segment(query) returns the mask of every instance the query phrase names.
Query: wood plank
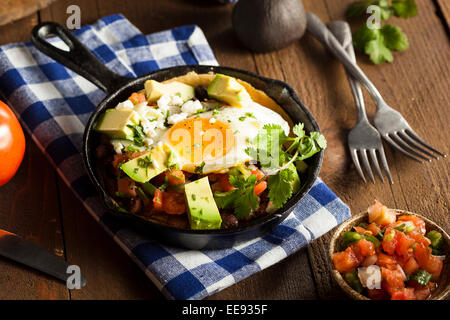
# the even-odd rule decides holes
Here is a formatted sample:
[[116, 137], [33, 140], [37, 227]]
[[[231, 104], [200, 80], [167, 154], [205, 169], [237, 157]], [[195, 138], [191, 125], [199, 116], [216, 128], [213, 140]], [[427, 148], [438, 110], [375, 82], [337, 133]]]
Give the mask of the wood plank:
[[[48, 161], [34, 143], [28, 134], [26, 134], [26, 150], [22, 164], [14, 178], [7, 185], [0, 187], [0, 227], [33, 241], [43, 248], [59, 256], [64, 257], [64, 248], [59, 214], [58, 197], [58, 192], [55, 186], [55, 173]], [[65, 285], [51, 277], [0, 257], [0, 299], [67, 299], [70, 295]], [[38, 21], [37, 14], [0, 27], [0, 44], [28, 40], [32, 28]]]
[[[55, 173], [48, 161], [27, 134], [26, 139], [27, 146], [24, 160], [14, 178], [4, 186], [0, 187], [0, 227], [23, 237], [31, 240], [43, 248], [59, 256], [64, 258], [64, 249], [60, 222], [57, 196], [58, 192], [55, 186]], [[68, 299], [69, 293], [65, 284], [41, 273], [19, 264], [0, 257], [0, 299]]]
[[11, 23], [1, 26], [0, 39], [0, 45], [15, 42], [26, 41], [30, 41], [30, 34], [32, 29], [38, 22], [38, 16], [36, 13], [35, 15], [29, 16], [19, 20], [13, 23]]
[[[376, 198], [389, 206], [412, 210], [430, 217], [448, 229], [449, 221], [445, 218], [448, 213], [448, 161], [435, 161], [430, 164], [418, 164], [393, 151], [389, 146], [385, 146], [388, 160], [395, 182], [394, 186], [382, 185], [378, 180], [376, 185], [362, 183], [357, 176], [347, 152], [341, 149], [346, 148], [346, 134], [355, 122], [354, 104], [347, 84], [343, 85], [339, 80], [345, 77], [343, 68], [327, 54], [314, 62], [316, 68], [325, 67], [310, 73], [314, 75], [327, 74], [326, 80], [322, 79], [322, 85], [318, 90], [334, 96], [328, 101], [319, 101], [322, 110], [314, 110], [314, 106], [310, 106], [319, 120], [327, 138], [331, 138], [321, 175], [326, 183], [345, 201], [349, 204], [354, 214], [363, 211]], [[440, 141], [448, 141], [448, 132], [440, 130], [449, 119], [449, 110], [440, 106], [449, 104], [449, 96], [444, 94], [449, 86], [448, 71], [450, 58], [445, 31], [434, 11], [433, 4], [428, 1], [417, 1], [419, 9], [419, 16], [407, 20], [392, 18], [391, 22], [401, 27], [408, 35], [411, 48], [403, 53], [396, 53], [394, 63], [375, 66], [359, 55], [358, 62], [383, 95], [388, 103], [404, 114], [413, 128], [431, 143], [448, 152]], [[326, 257], [331, 232], [314, 243], [309, 249], [318, 291], [320, 298], [335, 298], [341, 294], [331, 277], [330, 263]], [[338, 0], [333, 2], [323, 1], [325, 9], [319, 12], [319, 16], [327, 23], [332, 20], [343, 19], [346, 5], [352, 1]], [[306, 6], [318, 11], [318, 6], [315, 1], [305, 1]], [[376, 109], [371, 101], [368, 105], [369, 116], [373, 117]], [[330, 107], [338, 108], [331, 114]], [[371, 98], [365, 93], [366, 102]], [[340, 108], [345, 104], [345, 111]]]
[[68, 261], [79, 266], [87, 281], [86, 286], [79, 290], [71, 290], [71, 299], [77, 300], [92, 299], [164, 299], [162, 295], [143, 272], [90, 215], [68, 187], [58, 177], [58, 185], [61, 194], [62, 212], [62, 223], [63, 221], [67, 256]]
[[2, 4], [0, 7], [0, 26], [22, 19], [31, 15], [38, 11], [38, 10], [47, 6], [55, 0], [3, 0]]

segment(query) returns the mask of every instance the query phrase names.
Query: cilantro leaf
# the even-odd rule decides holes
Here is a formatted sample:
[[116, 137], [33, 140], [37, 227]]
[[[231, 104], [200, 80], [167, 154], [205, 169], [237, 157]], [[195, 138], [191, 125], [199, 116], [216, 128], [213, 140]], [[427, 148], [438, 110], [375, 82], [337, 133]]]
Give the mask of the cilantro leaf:
[[294, 175], [290, 169], [287, 168], [282, 170], [276, 175], [269, 176], [268, 181], [269, 193], [268, 195], [270, 200], [276, 208], [281, 208], [291, 196], [293, 191], [293, 187], [291, 183], [294, 179]]
[[347, 18], [351, 18], [361, 16], [364, 14], [369, 6], [374, 4], [378, 1], [374, 0], [361, 0], [363, 1], [358, 1], [351, 3], [348, 7], [346, 12], [346, 16]]
[[133, 133], [133, 137], [132, 140], [137, 147], [141, 147], [144, 146], [144, 140], [146, 137], [143, 131], [143, 128], [139, 125], [134, 125], [130, 124], [126, 126], [131, 129], [132, 129]]
[[389, 4], [389, 0], [362, 0], [351, 3], [347, 9], [346, 14], [347, 18], [352, 18], [362, 16], [365, 14], [368, 14], [367, 10], [370, 6], [375, 5], [379, 7], [380, 13], [380, 19], [383, 21], [387, 20], [392, 15], [392, 11]]
[[256, 175], [252, 175], [246, 180], [244, 176], [238, 175], [229, 175], [229, 182], [237, 189], [227, 192], [215, 192], [214, 196], [217, 206], [222, 209], [226, 208], [230, 209], [233, 208], [235, 216], [238, 220], [242, 220], [248, 217], [252, 211], [257, 209], [259, 205], [259, 199], [254, 193], [254, 189], [257, 178]]
[[360, 49], [364, 49], [367, 43], [373, 40], [376, 40], [379, 36], [379, 30], [375, 29], [370, 29], [365, 23], [361, 28], [355, 31], [353, 35], [353, 44], [355, 48]]
[[304, 128], [304, 124], [302, 123], [297, 123], [293, 128], [293, 132], [298, 138], [302, 138], [305, 134]]
[[418, 12], [417, 6], [415, 2], [415, 0], [393, 0], [391, 6], [395, 16], [403, 18], [407, 18], [416, 16]]
[[372, 40], [366, 43], [365, 48], [365, 53], [369, 55], [370, 59], [373, 63], [378, 64], [385, 62], [392, 62], [393, 58], [392, 53], [390, 49], [386, 47], [384, 41], [382, 37], [380, 37], [375, 40]]
[[392, 50], [401, 51], [408, 49], [409, 45], [408, 40], [406, 35], [402, 32], [400, 27], [391, 25], [385, 25], [380, 31], [383, 36], [384, 43], [386, 47]]
[[319, 147], [319, 148], [324, 149], [327, 147], [327, 142], [324, 136], [319, 132], [311, 132], [310, 134], [311, 140], [312, 138], [315, 142]]
[[203, 160], [202, 163], [201, 162], [200, 166], [195, 167], [194, 172], [194, 173], [198, 173], [202, 174], [203, 173], [203, 169], [205, 165], [205, 163]]

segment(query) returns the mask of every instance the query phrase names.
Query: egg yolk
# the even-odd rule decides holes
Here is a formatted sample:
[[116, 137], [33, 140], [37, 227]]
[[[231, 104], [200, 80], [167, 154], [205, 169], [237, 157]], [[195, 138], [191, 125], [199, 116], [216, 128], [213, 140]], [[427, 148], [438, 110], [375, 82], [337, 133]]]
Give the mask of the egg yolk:
[[223, 157], [235, 146], [235, 137], [232, 131], [228, 125], [218, 120], [212, 121], [207, 118], [192, 118], [178, 122], [170, 129], [168, 138], [170, 143], [181, 156], [192, 163], [202, 163], [200, 162]]

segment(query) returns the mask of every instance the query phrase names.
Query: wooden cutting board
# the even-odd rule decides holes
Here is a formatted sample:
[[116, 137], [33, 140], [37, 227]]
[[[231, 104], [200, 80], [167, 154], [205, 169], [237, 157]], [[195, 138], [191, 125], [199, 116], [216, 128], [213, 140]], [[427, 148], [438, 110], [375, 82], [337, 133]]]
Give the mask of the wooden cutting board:
[[32, 14], [37, 11], [47, 6], [56, 0], [1, 0], [0, 9], [0, 26], [15, 21]]

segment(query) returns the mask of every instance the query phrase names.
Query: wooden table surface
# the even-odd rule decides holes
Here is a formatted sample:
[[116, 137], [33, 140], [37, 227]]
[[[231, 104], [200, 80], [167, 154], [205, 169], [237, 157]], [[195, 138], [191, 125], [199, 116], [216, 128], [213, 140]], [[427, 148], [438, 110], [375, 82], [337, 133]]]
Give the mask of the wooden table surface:
[[[379, 182], [364, 184], [358, 176], [349, 156], [346, 138], [356, 119], [354, 104], [343, 67], [314, 39], [308, 35], [285, 49], [268, 54], [254, 54], [245, 49], [235, 40], [231, 28], [231, 6], [216, 5], [214, 1], [176, 0], [167, 1], [155, 0], [57, 0], [50, 6], [32, 15], [0, 28], [0, 44], [28, 40], [31, 28], [40, 21], [52, 20], [65, 24], [67, 7], [72, 4], [80, 5], [83, 24], [95, 22], [99, 17], [114, 13], [122, 13], [145, 34], [187, 24], [197, 24], [202, 28], [220, 64], [252, 71], [261, 75], [285, 81], [291, 85], [316, 118], [329, 143], [320, 177], [349, 205], [354, 214], [364, 210], [377, 198], [388, 206], [417, 212], [432, 219], [449, 231], [449, 163], [447, 159], [425, 163], [416, 163], [385, 146], [387, 157], [395, 183], [391, 185]], [[0, 299], [164, 299], [155, 286], [93, 219], [74, 196], [28, 136], [24, 160], [17, 174], [10, 183], [0, 189], [0, 227], [35, 241], [39, 245], [79, 266], [87, 279], [87, 286], [80, 290], [68, 290], [64, 284], [0, 257]], [[446, 153], [449, 152], [450, 61], [449, 30], [450, 7], [447, 0], [418, 0], [419, 16], [407, 20], [391, 18], [390, 22], [399, 25], [409, 36], [410, 50], [396, 54], [394, 63], [374, 66], [362, 54], [358, 58], [360, 65], [384, 96], [387, 102], [401, 112], [420, 135]], [[343, 293], [332, 279], [326, 253], [330, 237], [330, 233], [279, 263], [236, 284], [209, 298], [212, 299], [318, 299], [343, 298]], [[317, 14], [325, 22], [341, 19], [350, 0], [303, 0], [306, 9]], [[366, 93], [369, 118], [373, 116], [376, 108]]]

